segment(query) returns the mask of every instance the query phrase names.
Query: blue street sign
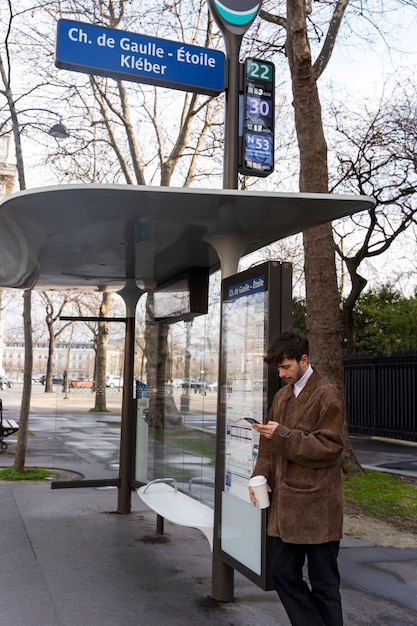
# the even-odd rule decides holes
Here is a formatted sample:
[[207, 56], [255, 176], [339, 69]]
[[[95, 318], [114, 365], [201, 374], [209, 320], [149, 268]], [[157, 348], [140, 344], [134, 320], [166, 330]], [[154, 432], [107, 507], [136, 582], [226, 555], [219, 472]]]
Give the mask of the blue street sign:
[[117, 79], [133, 81], [210, 95], [217, 95], [225, 89], [225, 55], [220, 51], [204, 48], [119, 30], [63, 19], [58, 21], [57, 30], [55, 65], [60, 68], [111, 77]]

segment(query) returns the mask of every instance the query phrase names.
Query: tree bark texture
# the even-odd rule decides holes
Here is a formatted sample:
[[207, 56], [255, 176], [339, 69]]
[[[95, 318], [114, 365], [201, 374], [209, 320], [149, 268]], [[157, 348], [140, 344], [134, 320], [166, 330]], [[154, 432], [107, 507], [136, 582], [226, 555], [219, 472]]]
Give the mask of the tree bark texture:
[[[107, 349], [108, 333], [109, 331], [107, 322], [99, 321], [98, 325], [96, 353], [95, 400], [95, 410], [103, 412], [107, 411], [106, 402], [106, 371]], [[112, 300], [112, 292], [104, 291], [102, 295], [102, 303], [101, 301], [99, 316], [106, 318], [111, 308]]]
[[[344, 394], [340, 309], [335, 257], [335, 248], [331, 223], [305, 230], [303, 237], [305, 268], [307, 330], [310, 342], [310, 353], [312, 364]], [[321, 108], [307, 31], [305, 0], [287, 0], [287, 41], [286, 46], [292, 82], [293, 100], [297, 138], [300, 155], [300, 165], [299, 184], [301, 192], [320, 193], [328, 193], [328, 176], [327, 145], [323, 129]], [[346, 424], [346, 448], [342, 458], [343, 472], [348, 475], [362, 470], [350, 444], [347, 425]]]
[[168, 324], [153, 323], [153, 312], [154, 302], [153, 293], [149, 292], [147, 298], [147, 310], [145, 332], [145, 336], [147, 359], [146, 367], [147, 377], [147, 384], [150, 390], [149, 397], [149, 403], [148, 424], [156, 429], [158, 439], [163, 440], [163, 432], [165, 428], [180, 426], [182, 421], [180, 412], [176, 406], [173, 396], [165, 393], [166, 373], [166, 366], [168, 351]]
[[45, 392], [50, 394], [53, 390], [52, 377], [53, 373], [53, 369], [55, 366], [54, 358], [55, 360], [55, 338], [53, 324], [53, 317], [50, 308], [53, 305], [48, 305], [47, 308], [46, 323], [48, 331], [49, 339], [48, 355], [47, 364], [47, 377], [45, 383]]
[[[328, 177], [327, 146], [323, 129], [321, 108], [307, 32], [305, 0], [287, 0], [287, 51], [292, 81], [293, 100], [296, 130], [300, 156], [300, 166], [299, 183], [301, 192], [328, 193]], [[343, 376], [340, 315], [334, 244], [331, 223], [307, 230], [303, 234], [305, 265], [307, 327], [310, 343], [312, 362], [322, 374], [334, 383], [339, 389], [343, 390]]]
[[33, 345], [31, 315], [31, 290], [26, 290], [23, 295], [23, 309], [24, 331], [25, 350], [24, 367], [24, 380], [21, 403], [17, 444], [13, 468], [20, 473], [24, 472], [26, 456], [27, 439], [32, 385], [33, 349]]

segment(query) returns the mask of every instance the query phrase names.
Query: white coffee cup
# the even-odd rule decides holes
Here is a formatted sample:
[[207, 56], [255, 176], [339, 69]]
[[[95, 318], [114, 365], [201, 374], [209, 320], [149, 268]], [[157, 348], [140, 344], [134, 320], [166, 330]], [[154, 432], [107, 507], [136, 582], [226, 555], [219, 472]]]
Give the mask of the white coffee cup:
[[267, 481], [266, 476], [258, 475], [251, 478], [249, 482], [249, 486], [253, 489], [258, 506], [262, 509], [266, 508], [270, 506], [269, 494], [267, 486]]

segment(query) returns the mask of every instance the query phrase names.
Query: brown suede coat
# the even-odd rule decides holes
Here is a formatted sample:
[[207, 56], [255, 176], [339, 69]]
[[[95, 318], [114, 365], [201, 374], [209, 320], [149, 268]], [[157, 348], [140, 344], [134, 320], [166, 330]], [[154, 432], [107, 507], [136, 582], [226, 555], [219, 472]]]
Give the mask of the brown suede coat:
[[344, 425], [345, 415], [343, 399], [338, 390], [314, 371], [297, 398], [293, 395], [293, 385], [287, 385], [278, 391], [273, 400], [268, 419], [280, 422], [271, 439], [261, 437], [259, 455], [253, 474], [266, 476], [272, 489], [271, 504], [268, 514], [268, 535], [280, 537], [284, 542], [302, 544], [318, 544], [341, 539], [343, 534], [343, 501], [341, 479], [341, 454], [344, 448]]

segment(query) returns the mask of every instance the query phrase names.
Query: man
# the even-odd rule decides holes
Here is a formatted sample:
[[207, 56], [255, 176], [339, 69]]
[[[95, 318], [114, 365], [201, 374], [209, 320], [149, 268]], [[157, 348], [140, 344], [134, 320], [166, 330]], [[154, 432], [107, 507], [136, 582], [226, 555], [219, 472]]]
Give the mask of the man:
[[[277, 367], [280, 376], [287, 384], [275, 394], [266, 424], [252, 425], [261, 434], [259, 456], [252, 475], [266, 475], [271, 493], [271, 505], [269, 509], [267, 533], [273, 537], [272, 574], [274, 585], [293, 626], [343, 626], [340, 592], [340, 579], [337, 562], [340, 540], [343, 534], [343, 501], [341, 479], [341, 455], [344, 448], [344, 402], [338, 390], [309, 365], [309, 341], [293, 328], [279, 336], [268, 350], [265, 361]], [[303, 566], [307, 558], [309, 585], [303, 578]], [[249, 488], [250, 500], [256, 505], [253, 489]]]

